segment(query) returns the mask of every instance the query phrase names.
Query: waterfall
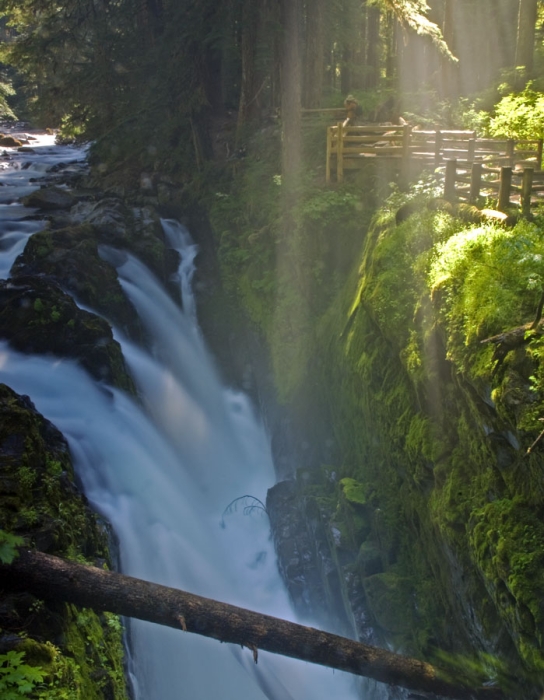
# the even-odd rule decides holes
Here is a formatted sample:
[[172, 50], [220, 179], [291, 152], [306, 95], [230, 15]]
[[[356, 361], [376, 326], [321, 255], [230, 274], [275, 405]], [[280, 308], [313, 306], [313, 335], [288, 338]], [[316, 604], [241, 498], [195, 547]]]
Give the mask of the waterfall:
[[[182, 259], [179, 275], [185, 311], [180, 311], [146, 267], [131, 255], [103, 247], [100, 254], [116, 266], [125, 293], [137, 309], [149, 339], [147, 351], [133, 345], [116, 332], [142, 400], [139, 404], [120, 391], [96, 382], [72, 361], [19, 354], [0, 342], [0, 381], [31, 397], [38, 410], [58, 427], [69, 442], [76, 472], [91, 503], [112, 525], [118, 537], [122, 572], [291, 620], [293, 614], [277, 568], [266, 514], [257, 508], [249, 515], [233, 508], [223, 517], [224, 509], [235, 499], [248, 493], [264, 503], [267, 489], [273, 484], [274, 472], [267, 436], [245, 395], [222, 386], [196, 325], [195, 306], [190, 287], [195, 249], [186, 231], [175, 222], [163, 223], [171, 245], [180, 251]], [[349, 675], [262, 652], [257, 666], [249, 650], [132, 619], [129, 623], [129, 673], [135, 700], [265, 700], [314, 700], [355, 697], [353, 679]], [[0, 266], [9, 267], [14, 245], [0, 249]]]

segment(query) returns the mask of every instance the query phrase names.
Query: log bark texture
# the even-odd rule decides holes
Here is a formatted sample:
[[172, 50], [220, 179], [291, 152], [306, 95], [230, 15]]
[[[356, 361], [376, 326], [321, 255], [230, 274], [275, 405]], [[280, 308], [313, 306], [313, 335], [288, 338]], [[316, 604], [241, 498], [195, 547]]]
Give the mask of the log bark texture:
[[427, 663], [315, 629], [128, 576], [71, 562], [39, 552], [23, 550], [13, 564], [0, 566], [0, 578], [3, 587], [26, 589], [41, 598], [60, 600], [99, 611], [107, 611], [152, 622], [247, 647], [253, 650], [255, 660], [260, 649], [368, 677], [382, 682], [416, 691], [462, 700], [505, 700], [500, 689], [490, 687], [471, 689], [452, 684], [440, 678], [437, 669]]

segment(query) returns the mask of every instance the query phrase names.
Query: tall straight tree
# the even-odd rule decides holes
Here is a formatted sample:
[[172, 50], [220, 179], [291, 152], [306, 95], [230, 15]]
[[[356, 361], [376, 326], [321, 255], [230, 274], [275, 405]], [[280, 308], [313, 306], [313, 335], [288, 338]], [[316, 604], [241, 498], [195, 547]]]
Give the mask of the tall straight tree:
[[367, 50], [366, 65], [365, 88], [374, 88], [378, 85], [380, 73], [380, 30], [381, 16], [380, 9], [375, 6], [369, 6], [367, 17]]
[[240, 96], [237, 127], [238, 135], [245, 126], [255, 118], [259, 111], [258, 96], [257, 61], [257, 45], [259, 34], [259, 21], [264, 9], [263, 4], [260, 0], [243, 0], [241, 24], [241, 71]]
[[533, 71], [534, 59], [535, 30], [538, 12], [538, 0], [519, 0], [519, 9], [517, 30], [516, 53], [515, 61], [517, 67], [524, 67], [526, 73], [529, 77]]
[[311, 0], [306, 2], [305, 15], [305, 40], [304, 63], [303, 94], [303, 105], [308, 108], [314, 108], [320, 105], [323, 87], [325, 64], [325, 23], [326, 5], [325, 0]]
[[282, 49], [280, 61], [281, 79], [281, 109], [282, 131], [282, 167], [283, 185], [286, 192], [291, 192], [297, 187], [301, 164], [300, 132], [301, 116], [301, 72], [300, 39], [301, 0], [281, 0]]

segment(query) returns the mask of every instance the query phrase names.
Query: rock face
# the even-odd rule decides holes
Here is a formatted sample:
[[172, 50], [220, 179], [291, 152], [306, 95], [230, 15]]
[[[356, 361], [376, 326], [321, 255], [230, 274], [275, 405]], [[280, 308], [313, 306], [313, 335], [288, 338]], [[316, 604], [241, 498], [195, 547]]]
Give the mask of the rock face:
[[[107, 530], [90, 508], [74, 482], [74, 476], [67, 443], [57, 429], [37, 412], [28, 397], [22, 397], [0, 383], [0, 529], [23, 537], [26, 545], [51, 554], [82, 559], [101, 567], [109, 560]], [[45, 686], [60, 697], [76, 688], [81, 697], [103, 700], [126, 700], [127, 694], [124, 678], [121, 628], [117, 617], [108, 614], [98, 615], [89, 610], [76, 610], [73, 606], [41, 601], [23, 591], [10, 591], [0, 590], [0, 654], [11, 651], [24, 652], [25, 663], [42, 668], [46, 681]]]
[[[314, 343], [304, 380], [311, 402], [326, 407], [325, 421], [316, 427], [302, 413], [299, 424], [308, 423], [306, 435], [333, 430], [340, 458], [310, 462], [314, 476], [305, 483], [277, 487], [278, 514], [270, 507], [282, 572], [295, 599], [309, 605], [300, 592], [300, 581], [319, 581], [321, 599], [328, 602], [324, 577], [313, 575], [318, 557], [334, 563], [341, 585], [339, 596], [349, 612], [358, 608], [343, 571], [360, 581], [364, 605], [380, 637], [399, 650], [431, 659], [440, 650], [444, 657], [492, 660], [516, 677], [516, 690], [524, 697], [540, 697], [544, 654], [544, 543], [542, 469], [544, 443], [541, 438], [544, 397], [542, 333], [539, 327], [528, 333], [541, 292], [525, 287], [520, 270], [527, 260], [542, 261], [542, 229], [523, 222], [513, 231], [483, 224], [477, 229], [446, 213], [407, 211], [398, 221], [377, 218], [341, 294], [316, 322]], [[328, 547], [324, 556], [295, 536], [290, 544], [288, 534], [296, 529], [311, 531], [311, 501], [320, 508]], [[485, 338], [506, 338], [521, 327], [523, 344], [505, 342], [494, 352]], [[325, 463], [340, 475], [333, 485], [319, 476]], [[452, 228], [444, 235], [442, 215]], [[434, 286], [430, 283], [429, 265], [434, 266]], [[501, 304], [489, 289], [501, 290]]]
[[315, 487], [313, 496], [308, 494], [307, 471], [302, 471], [298, 478], [279, 482], [268, 491], [266, 504], [277, 554], [280, 572], [296, 610], [302, 619], [317, 622], [342, 635], [379, 646], [381, 638], [375, 628], [375, 622], [368, 613], [359, 573], [353, 565], [357, 554], [349, 540], [334, 524], [333, 500]]

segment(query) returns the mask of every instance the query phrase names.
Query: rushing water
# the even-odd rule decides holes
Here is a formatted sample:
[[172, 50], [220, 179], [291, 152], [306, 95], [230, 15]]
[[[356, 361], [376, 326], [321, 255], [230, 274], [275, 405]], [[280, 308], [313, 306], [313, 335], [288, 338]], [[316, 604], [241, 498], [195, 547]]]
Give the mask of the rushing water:
[[[181, 253], [180, 274], [184, 311], [180, 310], [145, 266], [130, 254], [103, 248], [100, 255], [117, 267], [123, 289], [138, 311], [149, 338], [148, 350], [139, 349], [116, 333], [141, 396], [141, 406], [121, 392], [93, 381], [83, 370], [70, 361], [22, 355], [0, 343], [0, 380], [33, 400], [38, 410], [56, 425], [68, 440], [78, 475], [90, 501], [111, 522], [119, 539], [121, 567], [124, 573], [293, 620], [292, 612], [278, 572], [265, 513], [258, 509], [248, 516], [233, 508], [223, 517], [223, 511], [235, 499], [248, 493], [264, 502], [267, 490], [275, 481], [267, 436], [245, 396], [222, 386], [196, 326], [195, 306], [190, 286], [196, 249], [185, 229], [173, 221], [163, 223], [170, 244]], [[314, 700], [355, 697], [351, 676], [261, 652], [256, 666], [251, 651], [133, 619], [129, 626], [130, 655], [129, 668], [135, 700]], [[0, 214], [0, 270], [7, 271], [31, 231], [21, 227], [19, 241], [8, 244], [15, 232], [14, 219], [4, 219]], [[60, 160], [67, 155], [60, 149], [45, 154]]]

